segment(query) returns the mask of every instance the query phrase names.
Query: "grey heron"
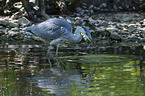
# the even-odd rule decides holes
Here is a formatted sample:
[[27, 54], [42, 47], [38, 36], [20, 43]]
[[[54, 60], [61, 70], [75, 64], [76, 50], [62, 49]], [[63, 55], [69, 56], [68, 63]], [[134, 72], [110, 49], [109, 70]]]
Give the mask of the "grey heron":
[[[75, 43], [79, 43], [82, 39], [82, 35], [86, 37], [93, 45], [94, 47], [95, 45], [95, 44], [91, 36], [90, 32], [86, 27], [82, 26], [77, 27], [76, 31], [75, 29], [75, 34], [72, 33], [72, 29], [71, 26], [66, 20], [62, 19], [54, 18], [50, 18], [52, 19], [49, 19], [43, 22], [36, 25], [32, 25], [24, 30], [32, 33], [36, 36], [37, 36], [41, 38], [50, 44], [50, 46], [57, 46], [56, 53], [56, 57], [58, 54], [58, 49], [59, 45], [66, 42]], [[48, 55], [49, 55], [50, 49], [49, 47], [47, 54]]]

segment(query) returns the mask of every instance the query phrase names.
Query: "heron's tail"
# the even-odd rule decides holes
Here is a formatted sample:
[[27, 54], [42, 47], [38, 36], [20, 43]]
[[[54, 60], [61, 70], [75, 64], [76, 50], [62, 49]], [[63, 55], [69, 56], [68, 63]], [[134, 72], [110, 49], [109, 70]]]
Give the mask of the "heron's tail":
[[28, 27], [25, 29], [23, 30], [26, 32], [31, 32], [31, 27], [32, 26]]

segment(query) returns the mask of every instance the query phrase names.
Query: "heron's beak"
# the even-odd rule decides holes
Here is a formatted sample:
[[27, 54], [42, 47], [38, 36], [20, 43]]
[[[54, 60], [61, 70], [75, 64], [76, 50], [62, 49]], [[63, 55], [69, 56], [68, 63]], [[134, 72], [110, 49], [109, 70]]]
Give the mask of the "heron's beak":
[[92, 44], [94, 47], [96, 46], [92, 38], [85, 34], [83, 34]]

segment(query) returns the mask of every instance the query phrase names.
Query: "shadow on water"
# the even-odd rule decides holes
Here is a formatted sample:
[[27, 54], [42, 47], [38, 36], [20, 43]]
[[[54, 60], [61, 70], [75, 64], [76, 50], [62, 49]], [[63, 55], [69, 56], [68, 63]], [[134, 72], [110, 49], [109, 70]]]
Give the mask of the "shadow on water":
[[53, 65], [50, 67], [47, 60], [46, 54], [46, 50], [47, 50], [45, 46], [35, 45], [1, 45], [0, 52], [0, 96], [35, 96], [33, 95], [40, 96], [55, 96], [59, 95], [70, 96], [115, 96], [145, 96], [145, 84], [144, 77], [145, 53], [144, 46], [134, 46], [136, 47], [120, 46], [115, 48], [113, 47], [87, 48], [60, 48], [59, 53], [59, 67], [55, 59], [55, 50], [52, 50], [51, 53], [52, 58], [51, 59]]

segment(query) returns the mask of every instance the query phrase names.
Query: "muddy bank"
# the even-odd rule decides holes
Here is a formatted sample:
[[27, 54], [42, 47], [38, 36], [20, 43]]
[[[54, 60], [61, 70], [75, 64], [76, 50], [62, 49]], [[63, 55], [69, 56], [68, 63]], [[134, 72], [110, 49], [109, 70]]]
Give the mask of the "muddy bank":
[[[52, 15], [51, 18], [62, 18], [66, 20], [72, 25], [73, 31], [75, 30], [76, 26], [84, 26], [88, 27], [91, 32], [93, 38], [97, 46], [111, 46], [109, 45], [118, 46], [122, 45], [129, 46], [144, 45], [145, 43], [145, 21], [143, 13], [130, 12], [116, 13], [102, 13], [95, 15], [90, 16], [86, 14], [87, 15], [82, 15], [78, 12], [79, 13], [75, 13], [71, 16], [60, 16]], [[27, 32], [22, 31], [29, 26], [33, 24], [33, 22], [29, 21], [27, 18], [23, 17], [16, 20], [5, 17], [1, 17], [0, 22], [0, 37], [1, 35], [0, 42], [2, 43], [6, 43], [4, 42], [11, 43], [26, 43], [30, 44], [29, 40], [30, 41], [33, 41], [32, 44], [43, 44], [43, 42], [38, 40], [35, 40], [32, 35]], [[83, 40], [80, 44], [87, 44], [86, 41]], [[76, 14], [79, 14], [77, 17]]]

